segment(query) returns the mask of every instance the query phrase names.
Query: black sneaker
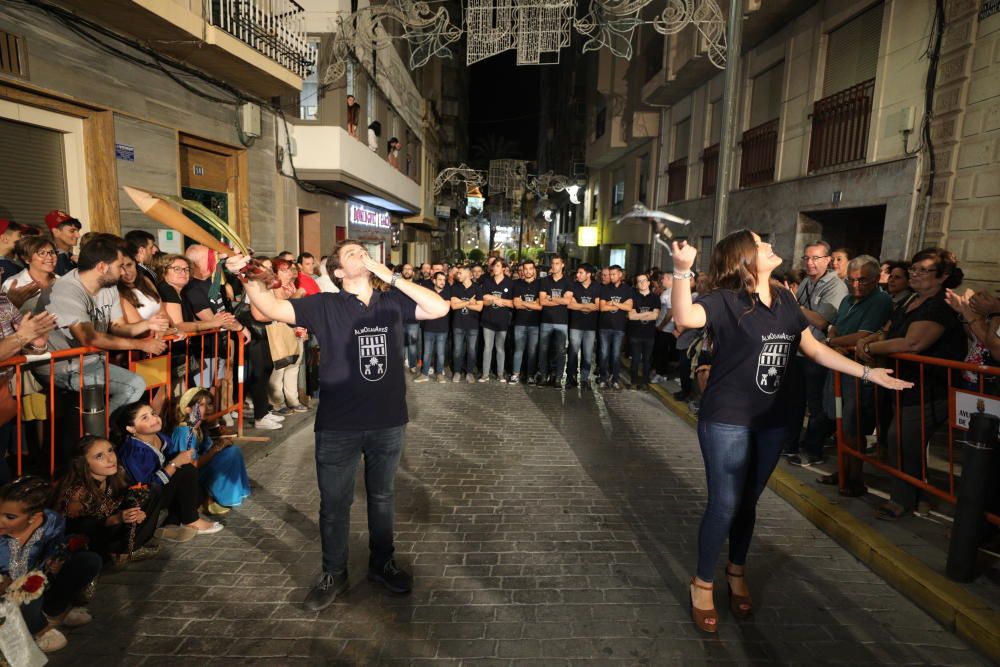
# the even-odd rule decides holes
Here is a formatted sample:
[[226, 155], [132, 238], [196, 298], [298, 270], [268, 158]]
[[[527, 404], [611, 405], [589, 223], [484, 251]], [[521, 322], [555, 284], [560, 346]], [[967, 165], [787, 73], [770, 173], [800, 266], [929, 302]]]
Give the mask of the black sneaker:
[[792, 457], [798, 456], [798, 451], [794, 451], [788, 450], [783, 449], [780, 454], [780, 456], [789, 459]]
[[303, 606], [310, 611], [321, 611], [334, 602], [337, 597], [348, 589], [348, 578], [346, 571], [336, 575], [324, 572], [318, 581], [312, 588], [303, 602]]
[[527, 385], [530, 386], [535, 386], [537, 383], [536, 377], [533, 375], [528, 377], [527, 381]]
[[412, 589], [413, 577], [407, 572], [397, 567], [392, 559], [379, 568], [370, 566], [367, 577], [369, 581], [380, 583], [391, 592], [397, 594], [402, 594], [409, 593]]
[[788, 458], [788, 463], [795, 466], [803, 467], [807, 467], [824, 463], [825, 459], [821, 457], [815, 458], [804, 456], [804, 457], [797, 454]]
[[574, 388], [578, 386], [578, 383], [576, 378], [571, 376], [567, 378], [566, 383], [566, 387], [569, 388]]

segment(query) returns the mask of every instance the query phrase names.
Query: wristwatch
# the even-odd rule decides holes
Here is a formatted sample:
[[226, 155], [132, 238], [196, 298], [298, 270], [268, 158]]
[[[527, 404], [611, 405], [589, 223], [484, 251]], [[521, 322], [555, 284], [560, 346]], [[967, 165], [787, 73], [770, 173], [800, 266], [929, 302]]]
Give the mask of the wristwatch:
[[871, 354], [870, 349], [870, 343], [865, 343], [863, 346], [863, 350], [865, 354], [869, 355]]

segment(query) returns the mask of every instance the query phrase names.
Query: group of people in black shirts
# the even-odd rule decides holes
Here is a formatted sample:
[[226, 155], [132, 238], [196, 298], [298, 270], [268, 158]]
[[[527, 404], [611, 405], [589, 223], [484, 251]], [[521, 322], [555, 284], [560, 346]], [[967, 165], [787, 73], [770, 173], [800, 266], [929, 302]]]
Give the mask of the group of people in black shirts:
[[632, 361], [632, 387], [641, 388], [650, 382], [656, 327], [661, 307], [660, 296], [653, 290], [649, 273], [640, 273], [630, 285], [620, 265], [605, 268], [607, 283], [602, 283], [598, 270], [590, 264], [581, 264], [573, 275], [567, 274], [565, 260], [557, 254], [551, 258], [547, 273], [541, 276], [533, 260], [522, 261], [513, 277], [506, 259], [491, 256], [485, 270], [477, 266], [459, 266], [451, 281], [442, 264], [424, 265], [418, 277], [410, 264], [402, 267], [402, 278], [416, 279], [449, 303], [450, 313], [438, 319], [406, 324], [406, 363], [418, 382], [445, 381], [446, 350], [451, 339], [451, 382], [488, 382], [495, 377], [499, 383], [560, 386], [565, 372], [567, 387], [590, 387], [593, 371], [601, 388], [622, 389], [621, 355], [626, 335], [629, 341]]

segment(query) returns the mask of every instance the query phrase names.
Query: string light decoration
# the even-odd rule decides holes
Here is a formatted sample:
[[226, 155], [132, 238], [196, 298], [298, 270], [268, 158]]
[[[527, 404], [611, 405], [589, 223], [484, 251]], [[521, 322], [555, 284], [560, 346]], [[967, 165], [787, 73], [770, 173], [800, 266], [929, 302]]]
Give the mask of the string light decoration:
[[666, 36], [678, 33], [689, 25], [694, 25], [707, 44], [707, 51], [710, 62], [719, 69], [725, 69], [727, 44], [726, 37], [726, 23], [724, 15], [716, 0], [667, 0], [667, 4], [663, 11], [653, 22], [653, 29]]
[[515, 48], [518, 65], [547, 64], [558, 64], [560, 50], [570, 44], [572, 23], [576, 5], [574, 0], [467, 0], [465, 12], [465, 29], [467, 37], [467, 65]]
[[446, 168], [439, 172], [435, 179], [434, 186], [434, 194], [439, 195], [447, 185], [464, 185], [467, 192], [470, 188], [479, 188], [486, 184], [486, 179], [483, 172], [469, 167], [463, 163], [458, 167], [452, 167]]
[[583, 18], [576, 21], [575, 26], [578, 32], [589, 37], [582, 47], [584, 53], [602, 48], [608, 48], [614, 56], [630, 60], [633, 52], [632, 39], [635, 28], [643, 23], [639, 17], [639, 12], [653, 0], [591, 0], [588, 12]]
[[528, 177], [527, 184], [528, 190], [532, 192], [541, 199], [545, 199], [548, 192], [561, 192], [566, 191], [570, 194], [571, 201], [575, 204], [581, 203], [577, 198], [581, 185], [577, 180], [567, 176], [555, 174], [551, 171], [544, 174]]
[[490, 160], [488, 176], [488, 185], [491, 195], [506, 194], [507, 199], [519, 199], [527, 177], [526, 161], [510, 159]]

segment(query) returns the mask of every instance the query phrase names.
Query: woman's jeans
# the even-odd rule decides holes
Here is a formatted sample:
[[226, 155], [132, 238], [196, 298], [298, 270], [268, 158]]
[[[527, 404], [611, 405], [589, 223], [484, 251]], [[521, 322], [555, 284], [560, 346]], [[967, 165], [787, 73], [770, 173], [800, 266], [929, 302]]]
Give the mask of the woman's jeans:
[[592, 369], [596, 334], [596, 330], [583, 330], [570, 328], [569, 333], [569, 359], [568, 378], [577, 379], [577, 370], [579, 366], [579, 381], [589, 381]]
[[447, 332], [431, 332], [423, 331], [423, 356], [422, 375], [429, 375], [429, 369], [433, 367], [437, 374], [443, 375], [445, 371], [445, 356], [446, 344], [448, 335]]
[[366, 493], [370, 556], [368, 565], [379, 568], [393, 558], [394, 482], [404, 443], [405, 425], [382, 429], [363, 431], [319, 431], [315, 432], [317, 477], [320, 496], [320, 526], [323, 572], [336, 575], [347, 571], [350, 530], [350, 515], [358, 460], [363, 454]]
[[601, 380], [609, 382], [620, 382], [621, 352], [625, 331], [619, 330], [601, 329], [599, 333], [600, 345], [599, 365]]
[[103, 564], [101, 556], [91, 551], [71, 552], [58, 573], [50, 576], [42, 596], [20, 607], [27, 629], [34, 635], [49, 625], [46, 616], [54, 618], [69, 610], [73, 600], [99, 575]]
[[[452, 333], [453, 337], [453, 351], [452, 368], [453, 374], [467, 374], [475, 372], [477, 349], [477, 344], [479, 332], [478, 329], [468, 329], [454, 328]], [[465, 364], [463, 368], [463, 355], [465, 358]]]
[[416, 367], [419, 358], [421, 329], [419, 323], [406, 323], [404, 326], [405, 359], [408, 367], [412, 368]]
[[641, 384], [648, 384], [650, 380], [654, 344], [655, 338], [638, 338], [630, 337], [631, 363], [631, 381], [633, 386], [637, 386]]
[[[515, 347], [514, 351], [512, 373], [520, 374], [524, 377], [531, 377], [536, 371], [539, 331], [539, 326], [529, 326], [515, 325], [514, 330]], [[527, 367], [523, 368], [522, 363], [526, 351], [527, 355]]]
[[489, 377], [491, 367], [493, 359], [493, 353], [495, 348], [496, 354], [497, 378], [503, 378], [506, 358], [506, 344], [507, 330], [497, 331], [484, 327], [482, 331], [484, 343], [482, 373], [483, 377]]
[[758, 428], [714, 422], [698, 421], [698, 436], [706, 470], [708, 501], [700, 526], [698, 540], [699, 549], [697, 575], [703, 581], [712, 582], [718, 557], [727, 536], [729, 540], [729, 561], [740, 566], [745, 564], [754, 528], [757, 502], [780, 457], [786, 427]]

